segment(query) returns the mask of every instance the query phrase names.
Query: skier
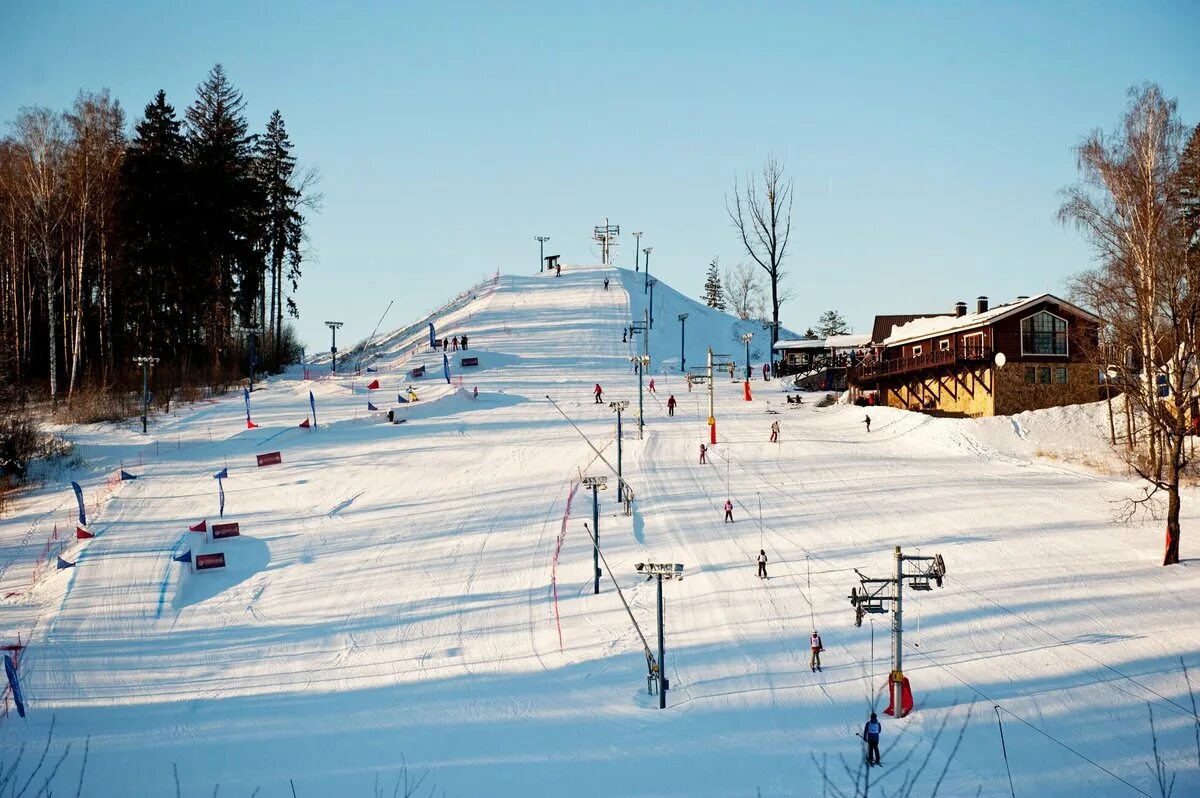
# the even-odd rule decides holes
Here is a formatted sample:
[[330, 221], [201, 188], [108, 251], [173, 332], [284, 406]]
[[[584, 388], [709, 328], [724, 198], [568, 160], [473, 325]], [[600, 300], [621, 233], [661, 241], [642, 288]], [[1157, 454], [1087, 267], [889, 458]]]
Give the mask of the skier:
[[465, 334], [461, 336], [461, 347], [465, 352], [468, 348], [468, 339]]
[[728, 366], [729, 374], [730, 379], [733, 379], [735, 374], [735, 366], [733, 362], [730, 362]]
[[448, 339], [443, 338], [442, 341], [442, 349], [443, 351], [447, 351], [449, 347], [448, 346]]
[[554, 276], [561, 276], [561, 264], [556, 264], [556, 275]]
[[622, 339], [622, 343], [627, 343], [627, 333], [626, 328], [623, 328]]
[[872, 712], [870, 718], [864, 728], [864, 738], [868, 744], [867, 765], [880, 765], [879, 739], [881, 730], [881, 725], [878, 720], [876, 713]]
[[677, 403], [675, 397], [670, 394], [667, 404], [668, 413], [670, 417], [673, 417], [675, 409]]
[[818, 632], [814, 631], [810, 639], [811, 656], [810, 657], [810, 669], [814, 672], [821, 670], [820, 654], [823, 650], [822, 640]]
[[731, 500], [727, 499], [724, 505], [725, 514], [724, 523], [733, 523], [732, 510], [733, 512], [733, 505]]
[[452, 351], [458, 351], [459, 347], [459, 340], [457, 336], [451, 338], [452, 344]]
[[653, 378], [649, 379], [648, 392], [650, 393], [656, 393], [655, 382]]
[[605, 291], [609, 290], [609, 278], [605, 276], [604, 283], [604, 289]]
[[595, 404], [602, 404], [602, 389], [598, 382], [594, 387], [593, 392], [595, 399]]
[[762, 367], [763, 381], [769, 381], [770, 377], [770, 371], [768, 363], [764, 363]]
[[864, 417], [864, 421], [866, 428], [867, 433], [870, 433], [871, 420], [868, 414], [867, 416]]
[[777, 420], [772, 423], [771, 427], [770, 442], [778, 443], [779, 430], [780, 430], [779, 422]]
[[476, 400], [477, 400], [478, 396], [478, 388], [476, 385], [473, 389], [473, 394], [472, 398]]
[[767, 555], [765, 554], [765, 550], [760, 549], [760, 553], [757, 558], [758, 568], [758, 577], [764, 579], [768, 578], [766, 569], [767, 559]]
[[707, 446], [701, 442], [700, 447], [700, 464], [707, 464], [706, 456], [707, 452]]

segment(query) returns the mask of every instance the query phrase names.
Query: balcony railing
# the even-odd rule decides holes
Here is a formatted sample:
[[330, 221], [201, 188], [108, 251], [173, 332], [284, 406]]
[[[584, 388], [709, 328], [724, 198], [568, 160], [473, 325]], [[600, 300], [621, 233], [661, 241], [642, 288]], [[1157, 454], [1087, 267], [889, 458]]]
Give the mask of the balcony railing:
[[993, 352], [990, 346], [965, 346], [943, 350], [933, 351], [916, 356], [894, 358], [872, 363], [866, 363], [854, 366], [849, 373], [851, 382], [860, 383], [882, 378], [964, 363], [989, 362], [992, 358]]

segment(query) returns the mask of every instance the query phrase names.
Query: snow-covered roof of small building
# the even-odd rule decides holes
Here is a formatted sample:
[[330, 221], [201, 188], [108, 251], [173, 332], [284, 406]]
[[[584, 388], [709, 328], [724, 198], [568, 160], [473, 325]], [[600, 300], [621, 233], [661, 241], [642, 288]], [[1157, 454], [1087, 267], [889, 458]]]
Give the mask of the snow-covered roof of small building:
[[871, 334], [845, 334], [843, 335], [834, 335], [826, 338], [826, 344], [830, 349], [854, 348], [863, 347], [870, 343]]
[[1087, 311], [1048, 293], [1044, 293], [1010, 303], [994, 306], [981, 313], [968, 313], [962, 316], [949, 315], [918, 318], [904, 324], [894, 326], [891, 331], [891, 335], [882, 342], [886, 346], [892, 346], [990, 324], [1048, 299], [1065, 306], [1082, 316], [1098, 321], [1097, 317]]
[[826, 348], [826, 343], [825, 339], [805, 339], [779, 340], [774, 344], [773, 349], [778, 350], [813, 349], [821, 349]]

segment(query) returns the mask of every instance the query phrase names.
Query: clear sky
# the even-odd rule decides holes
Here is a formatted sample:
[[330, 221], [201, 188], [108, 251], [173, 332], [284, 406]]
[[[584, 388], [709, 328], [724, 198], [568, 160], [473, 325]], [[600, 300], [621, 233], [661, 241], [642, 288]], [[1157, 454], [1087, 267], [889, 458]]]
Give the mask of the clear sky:
[[[868, 331], [874, 313], [949, 310], [955, 300], [1062, 291], [1066, 277], [1088, 265], [1090, 255], [1075, 232], [1056, 223], [1059, 189], [1076, 178], [1072, 148], [1092, 127], [1113, 127], [1132, 83], [1158, 81], [1190, 125], [1200, 121], [1200, 2], [1173, 3], [760, 3], [560, 2], [556, 3], [90, 2], [0, 0], [0, 119], [9, 121], [22, 104], [66, 107], [80, 89], [110, 88], [135, 119], [160, 87], [181, 113], [213, 62], [221, 62], [246, 97], [252, 127], [261, 130], [273, 108], [282, 111], [302, 162], [319, 167], [326, 204], [309, 229], [315, 260], [307, 264], [299, 295], [301, 335], [311, 346], [328, 347], [324, 319], [345, 320], [344, 341], [368, 336], [389, 300], [396, 300], [384, 327], [404, 324], [487, 274], [536, 270], [538, 234], [552, 237], [547, 250], [570, 262], [599, 260], [589, 234], [606, 216], [653, 247], [652, 273], [697, 297], [713, 256], [726, 268], [744, 258], [723, 206], [734, 179], [775, 154], [795, 179], [794, 227], [786, 284], [796, 295], [783, 309], [783, 323], [802, 330], [827, 308], [840, 308], [857, 331]], [[632, 239], [624, 239], [616, 262], [632, 266]]]

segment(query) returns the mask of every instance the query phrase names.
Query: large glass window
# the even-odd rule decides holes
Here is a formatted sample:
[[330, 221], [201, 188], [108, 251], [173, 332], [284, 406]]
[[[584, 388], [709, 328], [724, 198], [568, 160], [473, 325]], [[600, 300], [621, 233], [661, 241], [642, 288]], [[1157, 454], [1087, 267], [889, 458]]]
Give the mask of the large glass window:
[[1045, 311], [1043, 311], [1021, 320], [1022, 352], [1026, 354], [1049, 355], [1068, 355], [1067, 333], [1068, 325], [1066, 320], [1057, 317]]

